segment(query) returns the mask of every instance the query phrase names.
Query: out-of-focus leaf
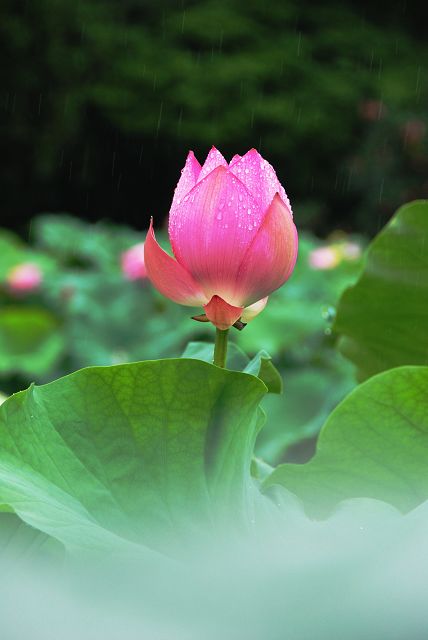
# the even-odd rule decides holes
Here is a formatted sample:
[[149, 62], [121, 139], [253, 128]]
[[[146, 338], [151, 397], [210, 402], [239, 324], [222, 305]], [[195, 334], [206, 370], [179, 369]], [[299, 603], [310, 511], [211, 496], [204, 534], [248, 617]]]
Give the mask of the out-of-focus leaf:
[[144, 241], [144, 235], [125, 227], [114, 226], [101, 223], [95, 224], [88, 224], [67, 214], [45, 214], [37, 218], [33, 224], [37, 243], [43, 248], [62, 261], [78, 261], [99, 267], [105, 270], [116, 271], [120, 270], [120, 261], [121, 253], [133, 245]]
[[284, 369], [282, 375], [284, 382], [284, 393], [280, 396], [269, 395], [264, 399], [262, 404], [267, 416], [266, 424], [260, 433], [256, 445], [256, 453], [272, 465], [283, 461], [289, 447], [316, 436], [330, 413], [355, 385], [352, 365], [338, 355], [334, 357], [326, 358], [318, 364], [307, 364]]
[[55, 316], [47, 310], [42, 308], [26, 306], [11, 306], [0, 308], [0, 374], [23, 374], [38, 379], [49, 372], [63, 352], [64, 346], [64, 339], [59, 329], [58, 322]]
[[148, 281], [128, 282], [120, 274], [78, 271], [61, 274], [51, 280], [48, 294], [51, 302], [59, 313], [65, 314], [64, 329], [69, 347], [71, 364], [74, 369], [95, 365], [106, 365], [171, 356], [178, 356], [187, 340], [198, 330], [198, 323], [191, 320], [189, 310], [160, 297]]
[[379, 372], [402, 365], [421, 365], [428, 363], [428, 201], [418, 201], [402, 207], [386, 227], [370, 245], [364, 270], [358, 282], [344, 293], [340, 301], [334, 329], [342, 335], [339, 345], [343, 354], [357, 365], [360, 380]]
[[251, 525], [254, 485], [249, 473], [254, 443], [262, 418], [258, 405], [267, 388], [254, 376], [225, 370], [191, 359], [178, 359], [85, 369], [41, 387], [33, 387], [8, 399], [0, 409], [0, 502], [11, 506], [24, 521], [59, 540], [69, 548], [114, 545], [119, 540], [161, 548], [167, 538], [172, 545], [185, 544], [190, 531], [213, 532], [217, 524], [232, 515], [238, 526]]
[[370, 497], [390, 503], [403, 511], [412, 509], [428, 498], [428, 367], [412, 367], [408, 366], [395, 369], [379, 374], [358, 387], [335, 409], [321, 431], [316, 454], [310, 462], [302, 465], [287, 464], [279, 466], [265, 482], [266, 488], [276, 484], [283, 486], [301, 498], [308, 512], [315, 515], [323, 515], [340, 501], [351, 497]]

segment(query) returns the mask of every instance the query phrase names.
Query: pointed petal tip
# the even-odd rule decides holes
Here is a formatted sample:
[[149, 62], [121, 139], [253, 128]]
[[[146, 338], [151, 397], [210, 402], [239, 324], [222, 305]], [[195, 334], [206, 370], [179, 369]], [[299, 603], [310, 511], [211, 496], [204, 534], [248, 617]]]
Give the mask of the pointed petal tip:
[[202, 166], [201, 171], [198, 177], [198, 183], [215, 169], [222, 164], [227, 170], [228, 165], [225, 159], [221, 153], [216, 147], [212, 146]]
[[286, 209], [293, 220], [293, 213], [290, 202], [288, 198], [285, 193], [286, 198], [285, 201], [283, 196], [278, 192], [276, 192], [273, 198], [270, 206], [280, 204], [286, 208]]

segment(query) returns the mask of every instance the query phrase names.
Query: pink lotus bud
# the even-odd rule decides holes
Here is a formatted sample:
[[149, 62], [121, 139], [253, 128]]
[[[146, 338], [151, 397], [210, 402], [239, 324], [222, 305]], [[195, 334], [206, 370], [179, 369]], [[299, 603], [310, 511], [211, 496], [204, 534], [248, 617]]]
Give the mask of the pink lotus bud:
[[327, 270], [335, 268], [339, 264], [341, 260], [341, 256], [339, 251], [335, 247], [331, 246], [327, 246], [325, 247], [320, 247], [311, 251], [309, 255], [309, 263], [312, 268], [316, 270]]
[[122, 271], [126, 279], [131, 280], [143, 279], [147, 277], [144, 255], [144, 243], [138, 243], [123, 253], [121, 257], [121, 263]]
[[6, 279], [10, 289], [14, 292], [18, 293], [21, 292], [28, 292], [38, 288], [41, 283], [43, 278], [41, 270], [38, 265], [31, 263], [22, 263], [12, 268], [8, 273]]
[[240, 319], [245, 322], [254, 317], [264, 308], [269, 294], [281, 286], [291, 276], [297, 257], [298, 239], [288, 198], [271, 165], [254, 148], [243, 156], [236, 155], [229, 164], [213, 146], [202, 168], [191, 151], [174, 194], [169, 219], [169, 235], [175, 259], [162, 250], [156, 241], [152, 224], [145, 240], [145, 259], [148, 277], [162, 294], [180, 304], [191, 306], [203, 306], [208, 319], [219, 329], [227, 329]]

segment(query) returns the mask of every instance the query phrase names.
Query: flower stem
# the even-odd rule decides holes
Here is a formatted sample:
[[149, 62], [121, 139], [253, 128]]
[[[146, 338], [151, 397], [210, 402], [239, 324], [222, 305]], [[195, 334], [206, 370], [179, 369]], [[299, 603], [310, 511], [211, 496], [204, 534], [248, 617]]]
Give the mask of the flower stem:
[[227, 349], [227, 342], [229, 329], [225, 330], [221, 330], [217, 328], [216, 331], [216, 335], [214, 353], [214, 364], [221, 368], [225, 368], [226, 363]]

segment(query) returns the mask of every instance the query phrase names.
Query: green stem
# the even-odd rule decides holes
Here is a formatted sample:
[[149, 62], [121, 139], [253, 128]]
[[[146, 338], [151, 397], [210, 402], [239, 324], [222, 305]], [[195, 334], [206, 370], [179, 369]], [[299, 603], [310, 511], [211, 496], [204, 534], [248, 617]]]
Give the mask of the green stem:
[[225, 368], [226, 363], [227, 349], [227, 342], [229, 329], [225, 330], [221, 330], [217, 328], [216, 331], [216, 335], [214, 353], [214, 364], [221, 368]]

